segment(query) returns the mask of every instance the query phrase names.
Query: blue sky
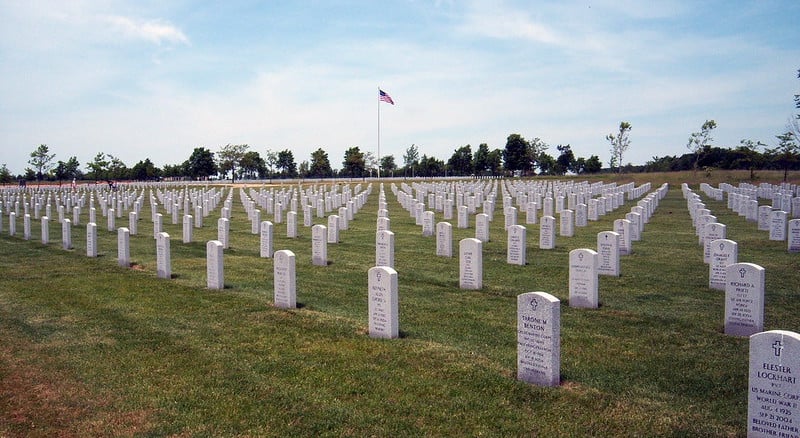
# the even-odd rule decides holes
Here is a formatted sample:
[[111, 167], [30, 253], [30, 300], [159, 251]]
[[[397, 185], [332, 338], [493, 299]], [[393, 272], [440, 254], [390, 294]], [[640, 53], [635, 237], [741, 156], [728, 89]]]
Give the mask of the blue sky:
[[245, 143], [260, 153], [291, 149], [298, 164], [320, 147], [327, 150], [332, 167], [340, 169], [344, 151], [353, 146], [377, 154], [378, 86], [390, 94], [397, 105], [380, 104], [381, 155], [392, 154], [399, 165], [407, 148], [414, 143], [422, 154], [447, 160], [459, 146], [484, 144], [502, 149], [509, 133], [545, 140], [555, 157], [557, 144], [570, 144], [576, 156], [598, 155], [606, 166], [610, 155], [606, 135], [616, 131], [621, 120], [632, 123], [631, 146], [623, 161], [641, 165], [654, 156], [683, 155], [689, 135], [710, 118], [717, 122], [713, 143], [730, 148], [746, 138], [773, 145], [795, 109], [792, 95], [800, 93], [799, 1], [552, 1], [196, 1], [0, 1], [0, 159], [14, 174], [23, 172], [32, 151], [44, 142], [60, 161], [75, 155], [84, 167], [99, 152], [114, 155], [130, 166], [148, 157], [158, 166], [183, 163], [197, 146], [216, 151], [227, 143]]

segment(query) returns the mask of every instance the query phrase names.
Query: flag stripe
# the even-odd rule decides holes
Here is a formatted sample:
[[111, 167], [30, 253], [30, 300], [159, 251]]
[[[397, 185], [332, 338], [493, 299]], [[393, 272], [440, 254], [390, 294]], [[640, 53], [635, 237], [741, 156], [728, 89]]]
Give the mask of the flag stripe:
[[390, 96], [382, 90], [379, 89], [379, 100], [394, 105], [394, 102]]

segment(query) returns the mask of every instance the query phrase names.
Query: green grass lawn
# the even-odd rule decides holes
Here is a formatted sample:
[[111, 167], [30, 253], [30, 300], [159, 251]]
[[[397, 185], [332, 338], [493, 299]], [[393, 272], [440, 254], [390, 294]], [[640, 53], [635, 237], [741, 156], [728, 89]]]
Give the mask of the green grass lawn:
[[[425, 237], [385, 184], [392, 230], [396, 235], [395, 268], [399, 276], [400, 340], [375, 340], [367, 335], [367, 270], [373, 265], [378, 186], [337, 243], [328, 245], [328, 267], [311, 266], [310, 233], [298, 213], [299, 238], [287, 239], [285, 224], [275, 224], [275, 250], [290, 249], [297, 255], [297, 309], [282, 310], [272, 307], [272, 259], [260, 258], [258, 235], [252, 235], [236, 188], [231, 226], [231, 248], [225, 251], [225, 290], [206, 291], [205, 241], [216, 239], [217, 209], [189, 245], [181, 243], [181, 228], [164, 215], [165, 229], [172, 237], [172, 280], [156, 279], [155, 246], [147, 201], [140, 217], [139, 235], [130, 238], [134, 270], [116, 266], [116, 232], [108, 232], [98, 208], [99, 258], [85, 257], [85, 225], [73, 227], [73, 251], [61, 250], [59, 224], [51, 223], [51, 245], [40, 244], [39, 221], [34, 221], [32, 241], [22, 240], [22, 219], [17, 219], [17, 236], [9, 237], [7, 212], [0, 242], [0, 436], [479, 436], [742, 436], [746, 435], [748, 339], [723, 335], [724, 293], [708, 289], [708, 270], [678, 183], [672, 185], [630, 255], [621, 257], [621, 277], [600, 277], [600, 309], [573, 309], [567, 306], [568, 252], [574, 248], [594, 248], [597, 232], [610, 230], [613, 221], [631, 210], [633, 200], [568, 238], [557, 236], [555, 250], [538, 249], [538, 225], [528, 225], [528, 265], [507, 266], [502, 208], [497, 206], [490, 241], [483, 246], [484, 286], [480, 291], [458, 290], [458, 258], [435, 257], [435, 237]], [[800, 331], [800, 258], [741, 217], [703, 196], [718, 221], [728, 226], [728, 238], [739, 242], [739, 260], [766, 267], [765, 329]], [[516, 295], [541, 290], [561, 298], [561, 386], [552, 389], [516, 382]], [[473, 215], [468, 230], [453, 228], [454, 245], [475, 233]], [[127, 217], [116, 222], [127, 227]]]

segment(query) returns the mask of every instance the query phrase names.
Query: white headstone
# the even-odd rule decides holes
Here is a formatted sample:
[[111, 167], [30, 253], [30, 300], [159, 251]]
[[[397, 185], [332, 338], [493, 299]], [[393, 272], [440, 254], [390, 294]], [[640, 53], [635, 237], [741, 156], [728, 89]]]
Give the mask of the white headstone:
[[42, 244], [46, 245], [49, 244], [49, 216], [41, 216], [41, 238]]
[[435, 216], [433, 211], [424, 211], [422, 214], [422, 235], [425, 237], [429, 237], [434, 235], [434, 229], [435, 225], [434, 221]]
[[373, 338], [380, 338], [393, 339], [399, 337], [399, 313], [397, 272], [392, 268], [385, 266], [378, 266], [368, 269], [368, 290], [369, 336]]
[[394, 256], [395, 236], [393, 232], [389, 231], [376, 231], [376, 238], [375, 248], [376, 258], [375, 266], [386, 266], [394, 268]]
[[274, 286], [274, 306], [281, 308], [296, 308], [296, 258], [294, 253], [289, 250], [280, 250], [275, 252], [274, 257], [274, 274], [273, 278]]
[[229, 248], [229, 232], [230, 220], [224, 217], [218, 218], [217, 236], [217, 240], [222, 244], [225, 249]]
[[182, 243], [191, 243], [193, 239], [193, 215], [183, 215], [182, 234]]
[[597, 271], [598, 261], [598, 254], [594, 250], [588, 249], [576, 249], [569, 252], [569, 307], [592, 308], [596, 308], [599, 306], [598, 286], [598, 275]]
[[727, 282], [727, 266], [738, 262], [738, 244], [734, 241], [726, 239], [718, 239], [713, 241], [709, 242], [709, 288], [720, 290], [725, 290]]
[[[788, 246], [788, 251], [793, 253], [800, 252], [800, 219], [793, 219], [788, 222], [788, 232], [787, 236]], [[794, 199], [800, 199], [799, 197]]]
[[543, 292], [531, 292], [518, 295], [517, 300], [517, 379], [529, 383], [541, 386], [558, 386], [560, 382], [560, 300], [550, 294]]
[[334, 244], [339, 242], [339, 215], [331, 215], [328, 217], [327, 238], [327, 243], [334, 243]]
[[465, 229], [469, 227], [468, 218], [468, 213], [469, 215], [468, 207], [463, 205], [458, 207], [457, 228], [461, 229]]
[[260, 225], [260, 257], [265, 258], [271, 258], [273, 255], [273, 229], [274, 227], [271, 221], [262, 221]]
[[98, 254], [97, 245], [98, 240], [97, 235], [97, 225], [91, 222], [87, 224], [86, 231], [86, 251], [87, 257], [97, 257]]
[[158, 238], [158, 234], [163, 231], [162, 230], [163, 216], [161, 213], [158, 213], [154, 215], [153, 220], [153, 228], [154, 232], [153, 234], [153, 238], [156, 239]]
[[490, 241], [489, 231], [490, 227], [490, 223], [488, 215], [484, 213], [476, 214], [475, 220], [476, 224], [475, 231], [475, 238], [479, 240], [484, 243], [486, 243]]
[[513, 225], [508, 227], [507, 232], [507, 263], [515, 265], [526, 265], [527, 261], [526, 254], [526, 246], [527, 242], [526, 235], [526, 228], [521, 225]]
[[560, 218], [559, 231], [560, 235], [566, 237], [570, 237], [574, 236], [574, 212], [568, 209], [564, 209], [560, 211]]
[[539, 245], [540, 249], [554, 249], [556, 236], [555, 235], [555, 218], [552, 216], [542, 216], [540, 223], [540, 234]]
[[452, 225], [447, 222], [439, 222], [436, 226], [436, 255], [444, 257], [452, 257]]
[[[217, 240], [212, 240], [207, 242], [206, 248], [207, 252], [207, 288], [213, 290], [220, 290], [224, 289], [224, 265], [223, 261], [224, 245], [223, 243]], [[220, 220], [228, 220], [224, 218], [220, 218]]]
[[620, 255], [628, 255], [632, 253], [632, 247], [630, 238], [631, 232], [631, 222], [626, 219], [616, 219], [613, 224], [614, 224], [614, 230], [619, 236], [619, 245]]
[[720, 223], [706, 223], [703, 227], [701, 234], [704, 246], [704, 263], [710, 263], [711, 259], [711, 245], [713, 241], [720, 239], [725, 239], [727, 236], [727, 226]]
[[774, 330], [753, 334], [749, 340], [749, 364], [747, 437], [795, 437], [799, 435], [800, 413], [797, 399], [800, 392], [800, 370], [797, 365], [800, 360], [800, 335], [794, 332], [779, 330]]
[[612, 231], [605, 231], [598, 233], [597, 238], [598, 268], [598, 275], [616, 276], [620, 276], [620, 263], [619, 234]]
[[72, 249], [71, 232], [71, 223], [70, 219], [65, 218], [62, 223], [62, 248], [66, 250]]
[[287, 234], [287, 238], [297, 238], [297, 213], [294, 211], [288, 211], [286, 216]]
[[108, 210], [107, 219], [107, 230], [111, 232], [113, 232], [116, 228], [115, 226], [116, 216], [114, 213], [114, 209], [112, 208]]
[[482, 252], [482, 242], [474, 238], [464, 238], [459, 243], [459, 255], [460, 253], [459, 263], [460, 267], [459, 272], [459, 288], [464, 289], [477, 290], [482, 288], [483, 273]]
[[323, 225], [317, 224], [312, 227], [312, 264], [316, 266], [327, 266], [327, 234], [328, 236], [327, 228]]
[[130, 232], [128, 228], [124, 227], [120, 227], [117, 232], [118, 251], [117, 252], [118, 256], [117, 257], [118, 265], [122, 267], [130, 267], [131, 260], [130, 259]]
[[771, 212], [770, 223], [770, 229], [769, 240], [774, 241], [782, 241], [786, 240], [786, 232], [788, 215], [786, 211], [776, 210]]
[[170, 239], [169, 233], [162, 232], [157, 235], [156, 244], [157, 268], [157, 278], [171, 279], [171, 262]]
[[23, 219], [23, 236], [24, 240], [30, 240], [31, 238], [31, 215], [29, 214], [24, 214]]
[[770, 231], [770, 226], [772, 207], [768, 205], [763, 205], [758, 207], [758, 222], [757, 229], [763, 231]]
[[765, 271], [763, 267], [750, 263], [736, 263], [727, 266], [725, 297], [725, 319], [724, 325], [726, 334], [737, 336], [750, 336], [763, 330], [764, 316]]

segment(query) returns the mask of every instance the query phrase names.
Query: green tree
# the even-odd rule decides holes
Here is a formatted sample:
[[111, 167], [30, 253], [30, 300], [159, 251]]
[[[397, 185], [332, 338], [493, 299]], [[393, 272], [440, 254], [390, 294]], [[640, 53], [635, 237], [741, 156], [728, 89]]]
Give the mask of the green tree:
[[292, 151], [288, 149], [285, 149], [277, 153], [277, 157], [275, 165], [281, 172], [281, 176], [287, 178], [295, 178], [297, 175], [297, 166], [294, 160]]
[[539, 158], [549, 147], [549, 145], [538, 137], [537, 137], [532, 140], [528, 142], [528, 146], [526, 154], [526, 158], [529, 164], [531, 171], [534, 171], [539, 165]]
[[49, 172], [52, 167], [52, 161], [56, 154], [49, 154], [49, 147], [45, 144], [40, 144], [39, 147], [29, 154], [31, 158], [28, 162], [36, 171], [36, 177], [38, 181], [41, 181], [45, 173]]
[[344, 176], [354, 177], [356, 178], [364, 176], [365, 164], [365, 159], [364, 155], [356, 145], [356, 147], [352, 147], [345, 151], [341, 174]]
[[87, 163], [87, 169], [89, 172], [87, 176], [89, 176], [96, 181], [103, 179], [108, 179], [108, 173], [109, 161], [104, 153], [98, 152], [91, 162]]
[[184, 164], [169, 165], [169, 164], [164, 165], [162, 171], [162, 176], [165, 178], [179, 178], [187, 175]]
[[332, 176], [333, 172], [329, 161], [328, 154], [321, 148], [311, 153], [311, 161], [308, 172], [308, 176], [314, 178], [323, 178]]
[[299, 176], [302, 178], [308, 177], [310, 173], [310, 168], [309, 161], [307, 160], [303, 160], [300, 164], [298, 170]]
[[419, 162], [418, 171], [417, 175], [424, 177], [430, 177], [441, 176], [444, 174], [445, 166], [445, 162], [434, 157], [427, 157], [424, 153]]
[[733, 164], [733, 168], [747, 168], [750, 172], [750, 181], [755, 180], [755, 169], [761, 167], [763, 164], [763, 155], [757, 150], [761, 147], [767, 146], [759, 141], [755, 141], [748, 139], [742, 139], [735, 151], [739, 157]]
[[131, 168], [130, 177], [135, 180], [144, 181], [153, 180], [159, 178], [161, 174], [161, 170], [156, 167], [148, 157], [147, 159], [140, 161]]
[[473, 168], [476, 175], [481, 175], [485, 172], [489, 170], [489, 165], [488, 160], [490, 152], [487, 143], [481, 143], [476, 151], [473, 156]]
[[122, 160], [108, 153], [107, 157], [109, 161], [108, 170], [108, 174], [111, 179], [119, 180], [128, 179], [130, 178], [130, 171]]
[[512, 134], [507, 137], [507, 141], [503, 155], [504, 164], [505, 170], [513, 172], [518, 170], [524, 176], [531, 168], [531, 163], [529, 153], [529, 144], [520, 134]]
[[413, 143], [409, 148], [407, 148], [403, 157], [404, 161], [404, 173], [405, 175], [410, 167], [412, 175], [414, 177], [415, 168], [419, 162], [419, 152], [418, 147]]
[[219, 170], [215, 160], [214, 153], [203, 147], [196, 147], [193, 151], [189, 158], [183, 165], [185, 174], [193, 179], [206, 179], [211, 176], [217, 174]]
[[380, 170], [382, 175], [389, 175], [393, 176], [394, 170], [396, 170], [397, 166], [395, 162], [395, 157], [392, 155], [386, 155], [381, 157], [380, 164]]
[[240, 165], [242, 159], [249, 148], [248, 144], [228, 144], [221, 148], [217, 155], [219, 161], [218, 164], [219, 171], [223, 173], [223, 175], [227, 174], [227, 171], [231, 171], [231, 179], [234, 184], [235, 182], [236, 172]]
[[609, 142], [611, 146], [611, 154], [613, 158], [613, 162], [618, 165], [618, 173], [622, 173], [623, 156], [629, 147], [630, 143], [629, 134], [632, 128], [631, 124], [625, 121], [621, 121], [619, 127], [619, 131], [617, 135], [609, 134], [605, 137]]
[[775, 167], [784, 170], [783, 180], [788, 181], [788, 170], [797, 168], [800, 161], [800, 147], [795, 140], [793, 133], [789, 131], [777, 136], [779, 142], [776, 148], [766, 150], [765, 152]]
[[597, 155], [591, 155], [585, 162], [584, 167], [584, 171], [591, 174], [598, 173], [602, 168], [602, 163]]
[[0, 184], [7, 184], [12, 182], [13, 181], [13, 177], [10, 171], [7, 166], [7, 164], [3, 163], [0, 167]]
[[488, 154], [487, 159], [487, 169], [491, 175], [500, 175], [503, 171], [502, 163], [503, 157], [503, 150], [498, 148], [493, 150]]
[[453, 154], [447, 163], [450, 170], [454, 175], [469, 175], [474, 172], [473, 161], [473, 157], [471, 149], [471, 145], [468, 144], [455, 150]]
[[551, 156], [545, 152], [542, 152], [538, 158], [539, 167], [541, 175], [555, 175], [556, 169], [556, 160]]
[[266, 175], [267, 169], [265, 162], [257, 151], [246, 151], [243, 155], [240, 161], [240, 177], [250, 179], [260, 178]]
[[62, 181], [64, 180], [79, 179], [83, 176], [80, 170], [80, 164], [76, 157], [74, 155], [68, 159], [67, 163], [60, 160], [57, 163], [55, 170], [55, 176], [57, 180]]
[[[710, 132], [718, 126], [714, 120], [706, 120], [702, 126], [700, 131], [691, 133], [687, 145], [687, 147], [694, 156], [694, 164], [693, 169], [695, 173], [697, 171], [698, 165], [700, 159], [701, 153], [705, 148], [710, 147], [710, 143], [714, 140]], [[622, 163], [618, 163], [621, 167]]]
[[575, 159], [574, 154], [571, 149], [571, 147], [568, 143], [567, 145], [558, 145], [557, 149], [560, 153], [556, 160], [554, 170], [555, 175], [563, 175], [569, 171], [574, 170]]
[[268, 171], [268, 176], [271, 178], [274, 174], [274, 170], [278, 163], [279, 155], [280, 154], [267, 148], [265, 159], [265, 163], [267, 167]]

